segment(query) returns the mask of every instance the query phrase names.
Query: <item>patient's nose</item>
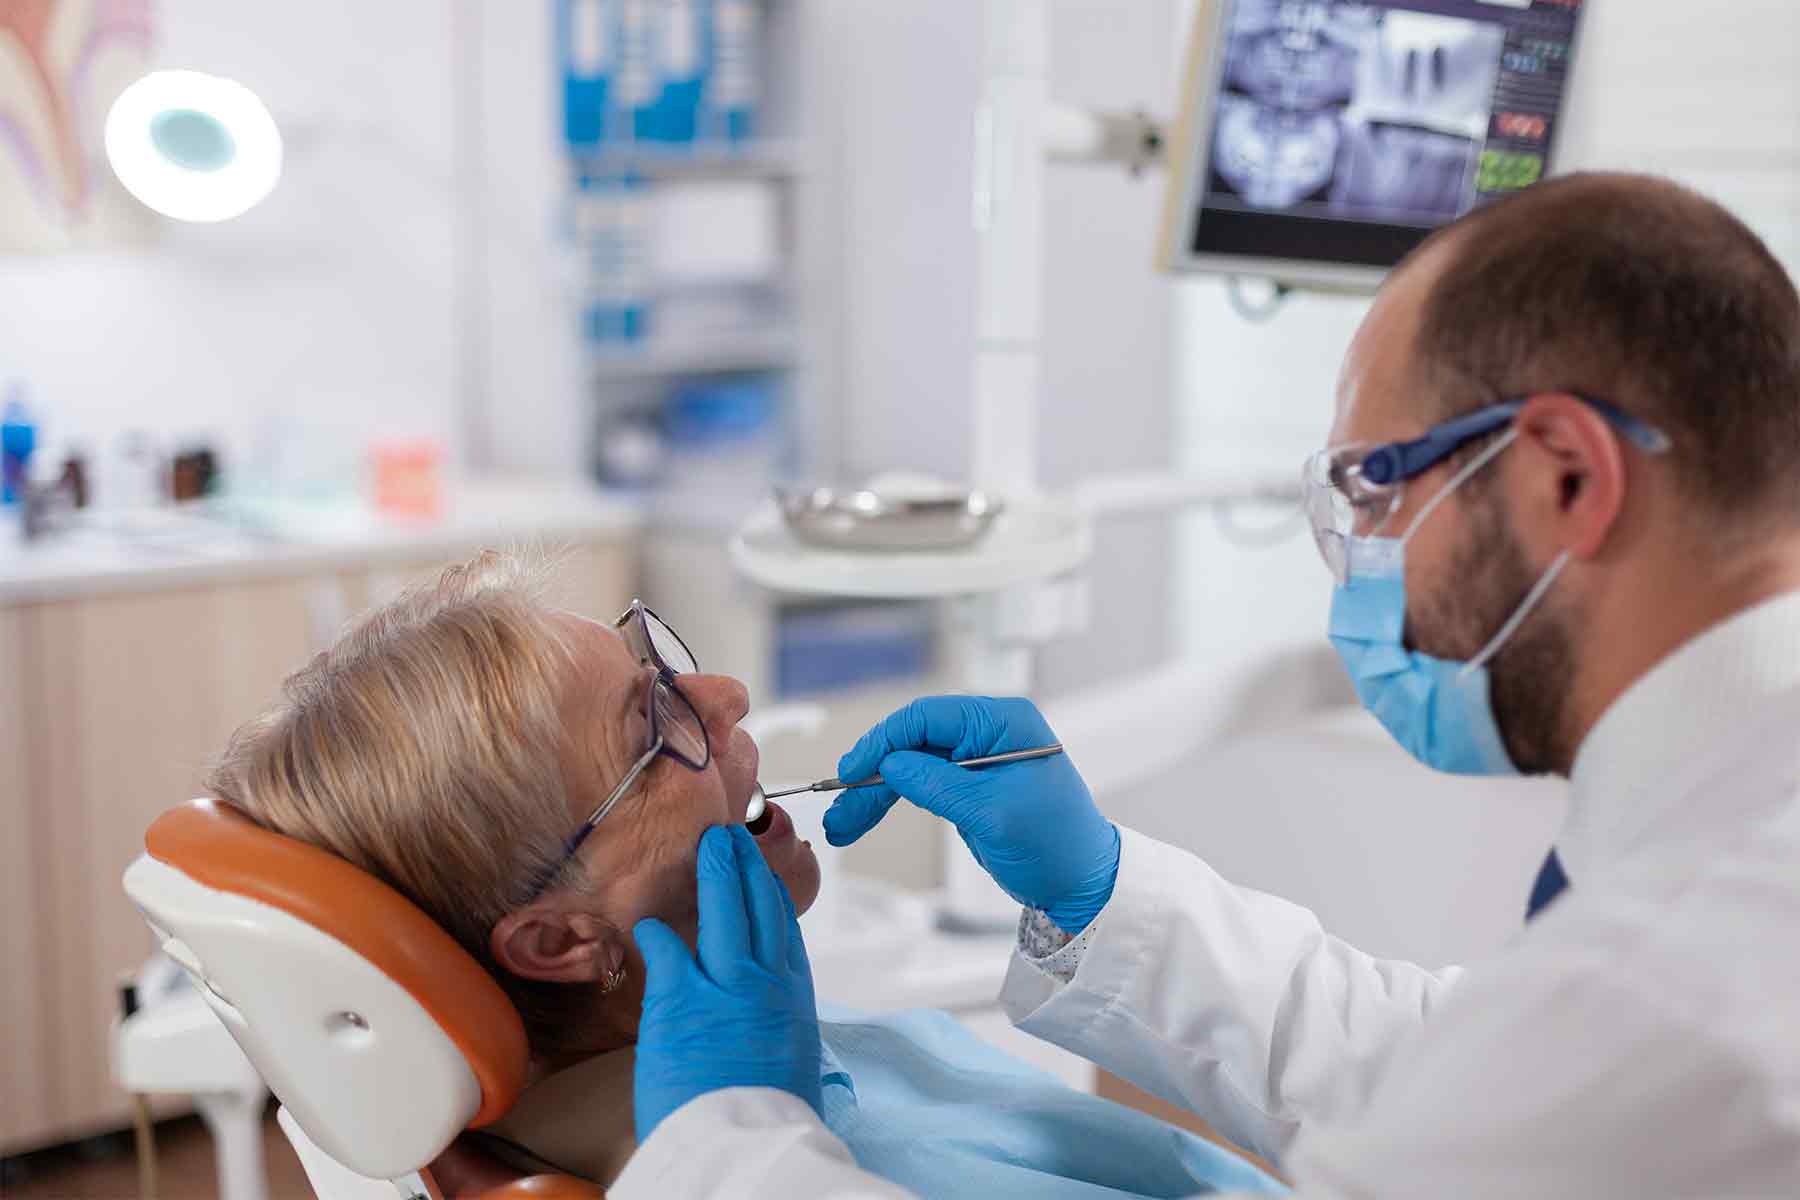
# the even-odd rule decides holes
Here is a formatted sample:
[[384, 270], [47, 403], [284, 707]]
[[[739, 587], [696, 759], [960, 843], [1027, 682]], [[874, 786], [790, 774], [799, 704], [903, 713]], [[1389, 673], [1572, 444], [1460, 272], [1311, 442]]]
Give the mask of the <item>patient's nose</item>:
[[680, 685], [706, 725], [710, 736], [717, 740], [728, 738], [731, 731], [749, 711], [749, 698], [746, 686], [734, 677], [722, 675], [688, 674], [680, 677]]

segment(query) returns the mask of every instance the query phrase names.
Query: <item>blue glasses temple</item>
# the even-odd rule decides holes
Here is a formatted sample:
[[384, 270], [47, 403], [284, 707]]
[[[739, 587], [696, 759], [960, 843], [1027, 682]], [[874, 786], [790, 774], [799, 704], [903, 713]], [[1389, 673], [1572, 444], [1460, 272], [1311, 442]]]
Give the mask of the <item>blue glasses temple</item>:
[[[1501, 429], [1511, 422], [1524, 407], [1525, 400], [1509, 400], [1490, 405], [1433, 427], [1417, 439], [1378, 446], [1360, 461], [1360, 474], [1368, 483], [1385, 486], [1407, 481], [1429, 470], [1469, 441]], [[1577, 394], [1576, 398], [1590, 406], [1640, 449], [1648, 453], [1664, 453], [1670, 446], [1665, 433], [1603, 399]]]

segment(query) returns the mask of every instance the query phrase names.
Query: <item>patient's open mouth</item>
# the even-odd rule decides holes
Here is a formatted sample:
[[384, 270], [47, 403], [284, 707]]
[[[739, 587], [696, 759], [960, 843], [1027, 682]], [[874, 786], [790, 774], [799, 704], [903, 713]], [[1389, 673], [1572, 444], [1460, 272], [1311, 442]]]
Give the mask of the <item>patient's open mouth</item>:
[[790, 840], [794, 837], [794, 827], [788, 814], [775, 802], [766, 802], [763, 813], [755, 820], [747, 823], [747, 827], [764, 848]]
[[791, 861], [795, 855], [805, 847], [789, 814], [780, 805], [768, 801], [764, 813], [755, 821], [747, 824], [765, 858], [773, 868], [780, 869]]

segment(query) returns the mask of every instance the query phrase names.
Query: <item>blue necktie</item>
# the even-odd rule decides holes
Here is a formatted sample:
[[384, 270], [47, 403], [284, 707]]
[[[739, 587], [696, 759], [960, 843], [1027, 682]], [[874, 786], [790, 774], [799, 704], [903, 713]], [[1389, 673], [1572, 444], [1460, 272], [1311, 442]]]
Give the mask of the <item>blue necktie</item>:
[[1552, 848], [1540, 870], [1529, 897], [1526, 918], [1528, 922], [1534, 918], [1568, 887], [1568, 880], [1556, 852]]

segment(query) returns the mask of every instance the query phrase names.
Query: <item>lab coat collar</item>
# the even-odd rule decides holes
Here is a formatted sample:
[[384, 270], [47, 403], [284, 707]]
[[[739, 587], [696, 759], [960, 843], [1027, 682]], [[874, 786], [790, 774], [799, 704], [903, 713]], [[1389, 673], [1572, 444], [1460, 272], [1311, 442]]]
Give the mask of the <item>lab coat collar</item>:
[[[1768, 746], [1768, 715], [1800, 705], [1800, 594], [1782, 595], [1732, 616], [1682, 645], [1629, 687], [1602, 715], [1579, 749], [1571, 775], [1571, 809], [1557, 850], [1574, 888], [1660, 833], [1683, 823], [1669, 818], [1696, 789], [1747, 762], [1790, 771], [1795, 754], [1791, 733], [1780, 745]], [[1769, 789], [1737, 785], [1706, 797], [1704, 818], [1713, 824], [1728, 823], [1768, 797]]]

